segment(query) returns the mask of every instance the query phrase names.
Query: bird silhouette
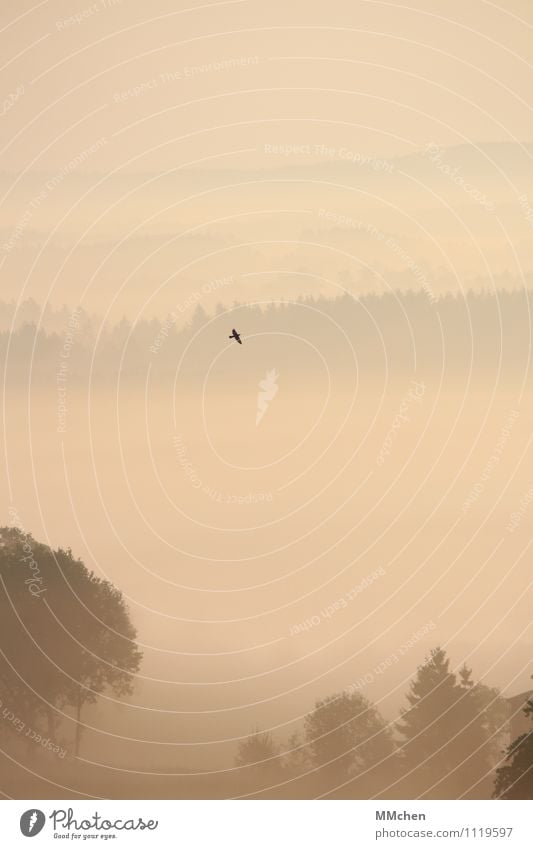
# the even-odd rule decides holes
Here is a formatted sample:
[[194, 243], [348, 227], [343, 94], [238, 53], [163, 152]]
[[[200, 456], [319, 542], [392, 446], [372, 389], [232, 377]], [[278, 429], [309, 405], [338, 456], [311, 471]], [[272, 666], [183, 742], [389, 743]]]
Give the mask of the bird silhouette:
[[234, 339], [235, 339], [238, 343], [242, 345], [242, 341], [239, 333], [234, 329], [233, 329], [231, 335], [227, 338]]

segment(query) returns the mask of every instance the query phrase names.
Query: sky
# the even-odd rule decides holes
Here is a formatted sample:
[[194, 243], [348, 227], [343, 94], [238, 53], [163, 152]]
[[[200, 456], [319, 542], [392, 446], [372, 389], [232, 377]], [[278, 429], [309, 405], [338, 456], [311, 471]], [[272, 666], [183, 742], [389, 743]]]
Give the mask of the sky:
[[[203, 280], [222, 276], [223, 265], [239, 276], [267, 262], [259, 241], [301, 242], [306, 231], [315, 229], [321, 207], [408, 238], [414, 215], [419, 243], [422, 222], [434, 230], [431, 270], [453, 263], [461, 276], [474, 277], [509, 271], [512, 287], [524, 266], [531, 271], [522, 246], [531, 226], [519, 198], [531, 196], [531, 125], [529, 48], [531, 24], [526, 4], [436, 3], [405, 7], [397, 3], [362, 2], [321, 5], [262, 3], [251, 0], [190, 6], [161, 2], [150, 17], [143, 2], [99, 3], [92, 4], [50, 3], [2, 8], [4, 141], [0, 154], [1, 228], [5, 297], [83, 305], [101, 315], [109, 305], [109, 288], [123, 292], [115, 313], [135, 315], [139, 307], [160, 316], [171, 309], [174, 292], [186, 297]], [[299, 244], [287, 264], [294, 270], [317, 261]], [[464, 256], [477, 239], [485, 256]], [[148, 301], [161, 284], [173, 294]], [[290, 288], [290, 292], [314, 292], [310, 283]], [[488, 215], [478, 196], [493, 204], [496, 214]], [[242, 288], [226, 291], [227, 298], [242, 297]], [[446, 241], [452, 227], [459, 235], [451, 245]], [[266, 294], [257, 280], [252, 293]]]

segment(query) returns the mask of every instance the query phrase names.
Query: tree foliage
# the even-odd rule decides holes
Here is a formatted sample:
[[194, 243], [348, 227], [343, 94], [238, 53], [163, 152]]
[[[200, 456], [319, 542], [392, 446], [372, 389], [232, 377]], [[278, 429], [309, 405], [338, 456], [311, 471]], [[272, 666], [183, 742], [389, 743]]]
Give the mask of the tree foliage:
[[238, 767], [246, 768], [243, 774], [245, 784], [252, 790], [259, 790], [263, 787], [274, 785], [283, 779], [283, 766], [280, 748], [270, 732], [257, 729], [239, 744], [238, 750], [235, 762]]
[[[519, 735], [507, 748], [505, 754], [505, 764], [497, 769], [495, 786], [493, 794], [494, 798], [521, 800], [533, 799], [533, 726], [530, 731]], [[533, 697], [527, 703], [524, 709], [525, 715], [533, 720]]]
[[342, 783], [385, 761], [394, 754], [394, 745], [392, 735], [378, 711], [362, 694], [343, 692], [316, 702], [314, 710], [305, 718], [305, 734], [312, 761], [316, 767], [320, 767], [323, 777], [335, 783]]
[[37, 542], [29, 535], [15, 528], [2, 528], [0, 533], [0, 690], [2, 701], [26, 723], [38, 727], [46, 719], [49, 725], [54, 721], [55, 711], [73, 706], [78, 712], [84, 704], [94, 702], [105, 690], [119, 697], [131, 692], [134, 673], [138, 670], [142, 656], [135, 643], [136, 635], [122, 593], [108, 581], [98, 577], [68, 550], [54, 550]]
[[473, 682], [471, 670], [464, 665], [458, 676], [449, 670], [450, 662], [443, 649], [437, 647], [419, 668], [407, 694], [408, 708], [402, 710], [402, 717], [397, 727], [403, 740], [401, 750], [407, 786], [410, 794], [439, 798], [477, 797], [486, 795], [484, 788], [492, 779], [491, 773], [499, 740], [503, 732], [507, 713], [505, 704], [496, 690]]

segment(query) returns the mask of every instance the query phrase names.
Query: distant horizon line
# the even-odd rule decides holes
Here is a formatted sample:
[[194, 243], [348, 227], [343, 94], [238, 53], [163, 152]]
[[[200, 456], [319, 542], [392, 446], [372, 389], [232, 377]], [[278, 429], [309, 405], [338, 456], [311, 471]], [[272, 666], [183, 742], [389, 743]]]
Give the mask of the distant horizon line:
[[[280, 305], [295, 305], [306, 302], [318, 303], [322, 301], [333, 302], [348, 298], [357, 301], [368, 299], [409, 298], [413, 297], [428, 300], [427, 292], [422, 288], [396, 288], [388, 291], [378, 292], [369, 289], [358, 293], [346, 291], [329, 295], [324, 293], [316, 294], [301, 294], [295, 297], [273, 297], [269, 300], [263, 299], [258, 301], [233, 299], [233, 307], [262, 308]], [[512, 288], [496, 287], [492, 289], [485, 285], [477, 287], [471, 285], [463, 291], [448, 291], [436, 296], [435, 303], [446, 300], [459, 301], [470, 295], [475, 297], [506, 298], [533, 293], [533, 272], [526, 272], [523, 277], [531, 278], [531, 286], [516, 286]], [[42, 302], [36, 300], [31, 294], [23, 300], [0, 298], [0, 308], [17, 306], [18, 310], [27, 305], [40, 309], [42, 316], [47, 309], [53, 313], [82, 311], [88, 317], [101, 317], [97, 311], [91, 312], [78, 303], [74, 306], [67, 302], [56, 304], [49, 300]], [[223, 301], [217, 301], [209, 311], [199, 302], [195, 305], [208, 314], [225, 305]], [[138, 319], [146, 321], [162, 320], [168, 316], [168, 312], [160, 319], [154, 315]], [[124, 312], [123, 318], [129, 318]]]
[[[290, 167], [297, 168], [307, 168], [311, 166], [339, 166], [353, 169], [353, 164], [348, 160], [337, 159], [329, 160], [323, 156], [317, 156], [316, 161], [295, 164], [291, 166], [287, 164], [276, 164], [269, 167], [229, 167], [225, 166], [199, 167], [159, 169], [149, 167], [124, 170], [118, 170], [112, 169], [114, 176], [122, 176], [126, 174], [143, 173], [165, 176], [187, 174], [191, 175], [225, 173], [232, 171], [237, 171], [241, 173], [252, 173], [258, 171], [273, 171], [285, 170]], [[444, 144], [433, 140], [430, 144], [435, 144], [444, 151], [448, 151], [464, 149], [477, 150], [489, 148], [532, 148], [533, 154], [533, 138], [532, 140], [463, 142], [455, 144]], [[411, 153], [383, 153], [378, 155], [367, 152], [363, 154], [375, 159], [397, 161], [415, 158], [420, 156], [424, 159], [429, 142], [417, 146]], [[101, 175], [110, 174], [110, 169], [90, 169], [77, 171], [78, 176]], [[53, 168], [29, 169], [24, 175], [48, 174], [53, 172]], [[4, 175], [20, 175], [20, 169], [0, 169], [0, 178]], [[257, 149], [250, 152], [262, 153], [262, 146], [258, 145]], [[307, 142], [311, 145], [318, 145], [318, 142]], [[297, 134], [293, 133], [295, 139]]]

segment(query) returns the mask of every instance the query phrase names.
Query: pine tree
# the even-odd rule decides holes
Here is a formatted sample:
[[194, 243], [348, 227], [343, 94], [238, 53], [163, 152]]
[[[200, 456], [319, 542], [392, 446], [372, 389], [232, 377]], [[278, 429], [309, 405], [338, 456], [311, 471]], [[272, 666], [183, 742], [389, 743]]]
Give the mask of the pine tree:
[[[437, 798], [447, 798], [449, 791], [447, 780], [457, 762], [457, 742], [453, 736], [458, 732], [456, 708], [460, 692], [455, 675], [449, 671], [449, 659], [441, 648], [437, 647], [420, 667], [407, 695], [409, 708], [402, 710], [402, 718], [398, 724], [398, 730], [404, 739], [402, 750], [406, 777], [412, 793], [418, 796], [427, 792]], [[441, 786], [433, 795], [431, 789], [436, 782]]]
[[420, 667], [407, 695], [409, 707], [402, 711], [402, 718], [398, 725], [398, 730], [404, 739], [401, 751], [404, 765], [404, 784], [408, 788], [403, 795], [426, 796], [430, 798], [486, 798], [491, 783], [495, 749], [504, 726], [506, 715], [505, 703], [500, 697], [498, 691], [474, 682], [471, 669], [464, 664], [457, 676], [449, 670], [450, 661], [442, 649], [436, 648]]

